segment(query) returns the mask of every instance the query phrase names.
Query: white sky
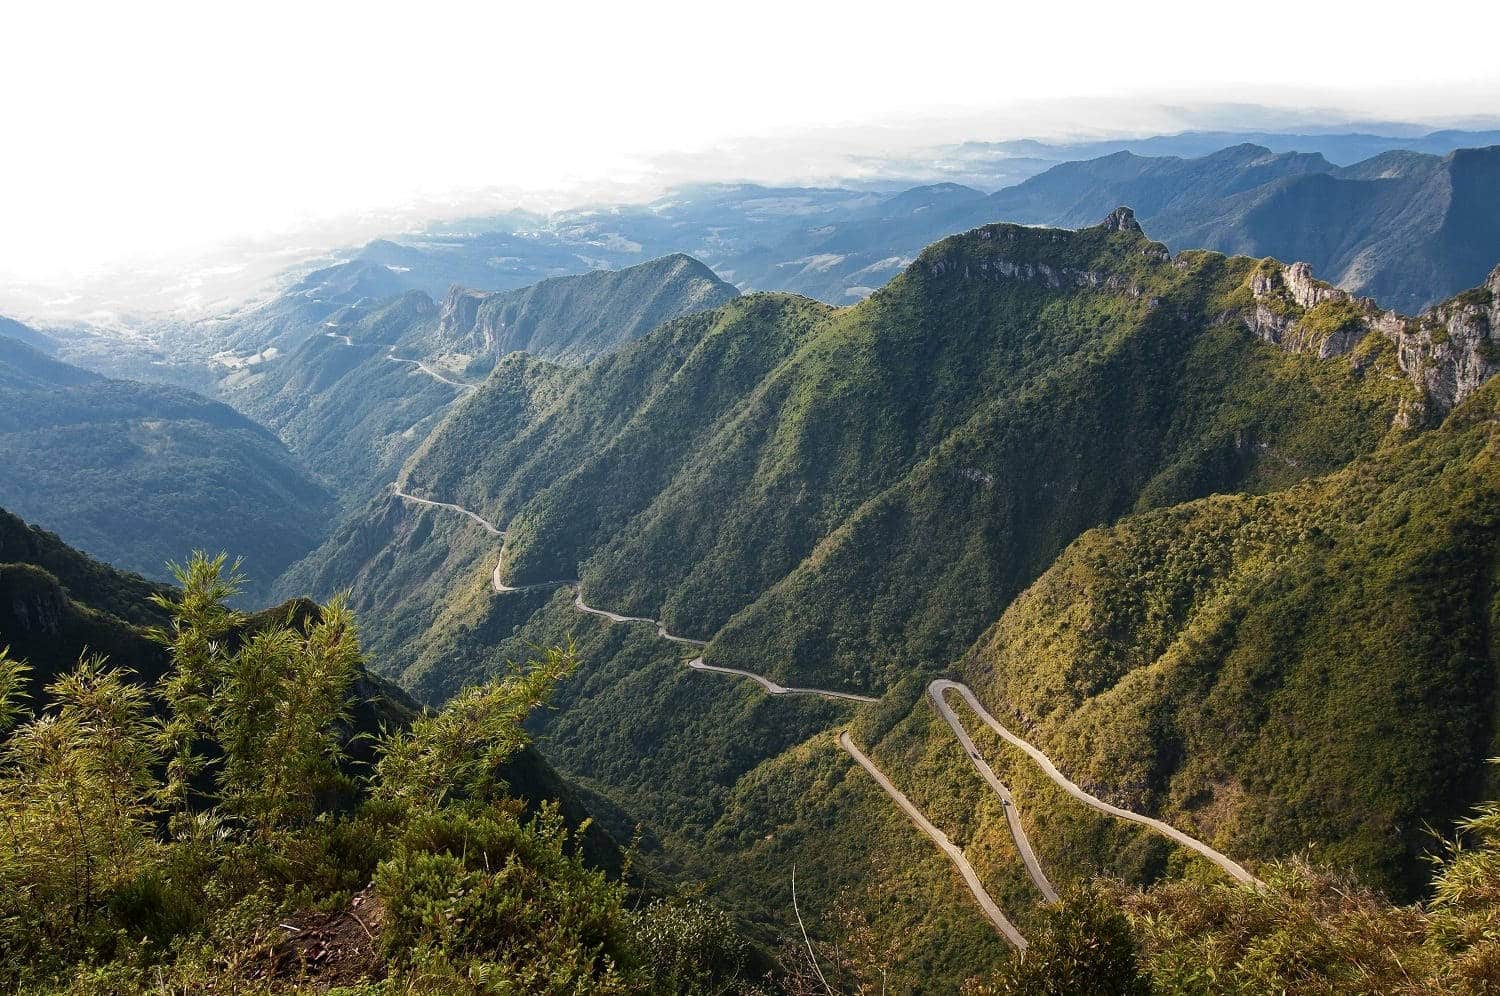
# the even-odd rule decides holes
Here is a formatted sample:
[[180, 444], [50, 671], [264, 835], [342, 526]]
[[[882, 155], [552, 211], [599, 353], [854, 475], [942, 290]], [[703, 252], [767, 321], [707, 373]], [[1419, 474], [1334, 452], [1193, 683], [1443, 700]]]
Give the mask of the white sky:
[[803, 179], [835, 174], [842, 151], [901, 152], [923, 141], [1170, 131], [1175, 119], [1160, 105], [1225, 101], [1338, 109], [1362, 116], [1423, 121], [1500, 113], [1500, 4], [1451, 0], [1221, 4], [1209, 2], [986, 3], [650, 2], [579, 3], [311, 2], [79, 3], [19, 0], [0, 9], [0, 279], [46, 281], [140, 256], [185, 251], [231, 238], [283, 235], [319, 222], [420, 203], [471, 203], [477, 192], [597, 192], [651, 182], [666, 163], [698, 163], [706, 176]]

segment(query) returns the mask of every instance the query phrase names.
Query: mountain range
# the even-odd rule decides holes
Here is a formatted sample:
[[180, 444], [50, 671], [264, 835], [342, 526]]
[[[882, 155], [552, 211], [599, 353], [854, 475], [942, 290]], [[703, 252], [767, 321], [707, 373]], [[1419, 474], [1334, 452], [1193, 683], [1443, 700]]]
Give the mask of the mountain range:
[[[293, 295], [299, 306], [316, 305], [297, 322], [281, 322], [278, 337], [285, 352], [265, 362], [228, 371], [216, 385], [221, 396], [274, 430], [296, 452], [318, 467], [347, 502], [362, 503], [391, 480], [399, 467], [453, 405], [459, 404], [501, 358], [519, 350], [561, 362], [580, 362], [610, 352], [673, 317], [721, 304], [738, 293], [699, 262], [678, 254], [616, 271], [599, 271], [550, 279], [519, 291], [487, 292], [452, 286], [439, 306], [420, 289], [377, 300], [309, 297], [305, 287]], [[289, 296], [268, 304], [266, 311], [282, 318], [290, 313]]]
[[[0, 642], [50, 678], [90, 651], [130, 664], [150, 687], [168, 667], [165, 562], [196, 548], [246, 554], [259, 606], [224, 638], [237, 646], [350, 604], [360, 620], [359, 704], [340, 734], [386, 727], [450, 738], [394, 758], [411, 769], [509, 738], [523, 718], [540, 745], [474, 777], [516, 790], [500, 805], [431, 810], [390, 838], [398, 797], [312, 820], [355, 882], [299, 871], [297, 899], [339, 908], [364, 881], [399, 908], [396, 866], [421, 851], [438, 910], [561, 857], [515, 850], [500, 872], [465, 864], [492, 821], [555, 798], [593, 868], [712, 900], [788, 991], [830, 991], [819, 957], [844, 989], [1080, 992], [1077, 977], [1255, 991], [1474, 991], [1493, 961], [1493, 883], [1500, 880], [1497, 739], [1500, 386], [1500, 146], [1452, 149], [1443, 133], [1394, 151], [1363, 135], [1213, 148], [1220, 136], [1196, 133], [1056, 165], [994, 192], [949, 182], [898, 190], [703, 186], [641, 206], [466, 221], [369, 245], [250, 309], [164, 333], [121, 365], [162, 364], [231, 405], [74, 366], [75, 336], [0, 320], [0, 438], [8, 463], [0, 510]], [[564, 661], [556, 693], [531, 691], [503, 728], [486, 725], [484, 702]], [[383, 839], [378, 875], [357, 840]], [[461, 951], [467, 917], [442, 919]]]
[[[1383, 306], [1412, 312], [1479, 282], [1495, 259], [1500, 233], [1493, 209], [1499, 146], [1447, 150], [1442, 156], [1397, 146], [1343, 165], [1301, 145], [1282, 152], [1243, 142], [1191, 155], [1151, 155], [1125, 150], [1094, 158], [1063, 162], [993, 193], [950, 182], [890, 192], [728, 187], [680, 193], [641, 209], [589, 212], [532, 222], [533, 243], [551, 248], [558, 240], [580, 247], [571, 262], [547, 247], [528, 253], [501, 232], [435, 234], [402, 246], [382, 241], [365, 248], [349, 266], [389, 268], [375, 279], [388, 293], [451, 282], [502, 290], [526, 281], [523, 272], [481, 266], [481, 259], [518, 268], [534, 259], [547, 266], [629, 265], [643, 253], [687, 252], [743, 290], [791, 290], [840, 306], [857, 300], [888, 281], [928, 244], [954, 232], [1000, 221], [1068, 228], [1090, 223], [1119, 204], [1128, 204], [1172, 250], [1198, 248], [1308, 262], [1322, 277], [1352, 292], [1375, 297]], [[532, 280], [550, 272], [532, 269]]]
[[[771, 936], [785, 922], [785, 867], [809, 872], [803, 910], [830, 917], [849, 888], [950, 897], [869, 916], [898, 947], [960, 976], [996, 953], [970, 923], [938, 853], [914, 849], [909, 827], [874, 786], [850, 782], [828, 731], [851, 719], [846, 703], [767, 696], [751, 683], [682, 668], [683, 651], [650, 630], [579, 615], [570, 582], [593, 604], [705, 642], [703, 661], [778, 682], [880, 697], [851, 717], [855, 740], [952, 839], [965, 842], [990, 893], [1029, 931], [1044, 913], [1009, 842], [1006, 818], [922, 693], [932, 676], [961, 676], [993, 713], [1012, 718], [1096, 794], [1167, 817], [1241, 859], [1275, 860], [1315, 841], [1334, 862], [1405, 896], [1423, 881], [1424, 820], [1446, 827], [1490, 790], [1481, 764], [1491, 727], [1488, 569], [1497, 540], [1490, 452], [1500, 277], [1408, 318], [1314, 279], [1308, 266], [1196, 250], [1171, 253], [1123, 209], [1080, 231], [993, 224], [935, 243], [865, 302], [839, 309], [786, 294], [752, 294], [680, 319], [580, 368], [513, 353], [409, 460], [399, 477], [402, 494], [468, 509], [505, 529], [503, 541], [452, 510], [388, 493], [375, 499], [281, 580], [280, 591], [352, 589], [391, 676], [432, 702], [534, 647], [574, 639], [587, 667], [536, 725], [558, 766], [645, 822], [664, 860], [702, 876]], [[1016, 760], [996, 760], [1024, 802], [1042, 864], [1076, 885], [1102, 874], [1148, 885], [1189, 860], [1159, 839], [1089, 816]]]

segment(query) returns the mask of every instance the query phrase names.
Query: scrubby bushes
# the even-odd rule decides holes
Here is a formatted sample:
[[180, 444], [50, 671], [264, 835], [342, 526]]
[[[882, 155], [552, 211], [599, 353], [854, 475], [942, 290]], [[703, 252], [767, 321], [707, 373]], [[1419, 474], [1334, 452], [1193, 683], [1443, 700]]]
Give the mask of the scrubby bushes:
[[[362, 668], [353, 617], [337, 598], [313, 617], [246, 632], [242, 616], [225, 606], [238, 582], [222, 559], [197, 556], [178, 573], [181, 592], [158, 597], [172, 622], [154, 635], [170, 649], [173, 667], [150, 689], [101, 658], [89, 657], [45, 687], [47, 708], [33, 717], [25, 706], [28, 667], [0, 651], [0, 985], [8, 991], [283, 990], [337, 980], [381, 992], [720, 992], [743, 968], [742, 945], [724, 916], [703, 905], [657, 902], [632, 912], [626, 886], [584, 862], [578, 828], [568, 830], [553, 804], [526, 818], [526, 803], [509, 795], [504, 768], [528, 742], [520, 723], [577, 664], [572, 648], [547, 651], [534, 666], [460, 695], [442, 711], [375, 735], [375, 763], [362, 769], [350, 755], [350, 696]], [[369, 940], [354, 953], [288, 946], [308, 928], [297, 917], [348, 914]], [[349, 910], [356, 892], [374, 927]]]

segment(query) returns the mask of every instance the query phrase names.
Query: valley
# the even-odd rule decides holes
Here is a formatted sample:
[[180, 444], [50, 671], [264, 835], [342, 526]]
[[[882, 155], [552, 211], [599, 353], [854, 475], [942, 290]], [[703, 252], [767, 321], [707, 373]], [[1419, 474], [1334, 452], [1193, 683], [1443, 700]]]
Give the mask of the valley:
[[1482, 992], [1497, 979], [1500, 755], [1500, 283], [1499, 146], [1465, 147], [1494, 132], [1300, 134], [1242, 129], [1093, 142], [964, 145], [926, 176], [798, 186], [693, 183], [649, 200], [435, 222], [286, 270], [274, 293], [214, 315], [116, 331], [0, 320], [0, 941], [0, 983], [100, 993], [145, 965], [177, 987], [408, 991], [1145, 993]]
[[[928, 696], [977, 769], [1000, 798], [1016, 850], [1036, 888], [1047, 902], [1056, 903], [1059, 898], [1030, 846], [1013, 797], [986, 762], [943, 696], [950, 690], [961, 696], [974, 712], [1008, 743], [1022, 750], [1074, 799], [1111, 816], [1140, 823], [1199, 853], [1241, 882], [1260, 885], [1243, 867], [1212, 848], [1166, 824], [1101, 801], [1069, 781], [1046, 755], [1005, 728], [985, 709], [965, 684], [939, 678], [928, 686]], [[961, 850], [925, 816], [853, 742], [847, 729], [838, 733], [838, 743], [877, 783], [954, 864], [985, 916], [1012, 946], [1024, 953], [1028, 943], [994, 901]], [[691, 669], [748, 678], [771, 695], [805, 694], [831, 699], [870, 703], [879, 701], [871, 696], [812, 688], [787, 688], [753, 672], [707, 665], [700, 654], [685, 663]], [[627, 616], [590, 606], [584, 601], [581, 589], [574, 581], [575, 593], [572, 605], [577, 611], [602, 618], [613, 624], [644, 623], [654, 627], [662, 640], [697, 648], [705, 647], [707, 642], [672, 635], [655, 619]], [[506, 532], [470, 510], [448, 503], [415, 497], [397, 489], [396, 495], [404, 500], [465, 515], [490, 534], [504, 539]], [[500, 585], [497, 566], [493, 588], [498, 595], [522, 590]]]

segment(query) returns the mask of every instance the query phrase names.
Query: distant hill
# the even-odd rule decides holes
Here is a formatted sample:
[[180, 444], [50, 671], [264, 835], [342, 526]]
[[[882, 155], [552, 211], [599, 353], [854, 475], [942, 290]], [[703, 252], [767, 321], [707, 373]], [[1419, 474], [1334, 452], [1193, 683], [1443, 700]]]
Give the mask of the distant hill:
[[467, 370], [474, 375], [513, 351], [565, 363], [583, 363], [616, 349], [672, 318], [716, 307], [737, 296], [738, 291], [697, 260], [682, 254], [676, 254], [620, 270], [553, 278], [521, 290], [490, 293], [454, 287], [444, 301], [439, 322], [430, 335], [414, 335], [407, 343], [439, 355], [445, 353], [476, 357]]
[[194, 549], [235, 549], [246, 557], [246, 571], [261, 586], [320, 539], [331, 504], [330, 496], [271, 433], [225, 406], [178, 388], [110, 379], [64, 364], [14, 339], [0, 336], [0, 450], [5, 453], [6, 472], [0, 475], [0, 504], [62, 534], [68, 542], [148, 576], [164, 578], [166, 561], [183, 559]]
[[0, 316], [0, 335], [23, 343], [45, 353], [53, 353], [58, 345], [51, 337], [16, 320]]
[[[528, 288], [494, 293], [452, 287], [440, 309], [422, 290], [377, 302], [351, 303], [327, 314], [288, 354], [231, 372], [220, 384], [223, 398], [276, 430], [291, 447], [322, 472], [346, 500], [359, 504], [394, 479], [399, 466], [471, 384], [479, 383], [501, 357], [516, 350], [565, 362], [583, 362], [618, 348], [671, 318], [723, 304], [738, 293], [699, 262], [678, 254], [617, 271], [600, 271], [550, 279]], [[288, 301], [270, 307], [281, 314], [295, 306]]]
[[1259, 146], [1239, 145], [1197, 159], [1149, 158], [1123, 152], [1097, 160], [1064, 164], [991, 197], [985, 207], [992, 216], [1025, 223], [1073, 227], [1119, 203], [1131, 203], [1144, 223], [1173, 249], [1198, 248], [1308, 262], [1320, 276], [1352, 292], [1373, 296], [1384, 306], [1412, 312], [1481, 282], [1500, 252], [1500, 146], [1458, 150], [1443, 157], [1394, 151], [1342, 168], [1317, 155], [1272, 152]]

